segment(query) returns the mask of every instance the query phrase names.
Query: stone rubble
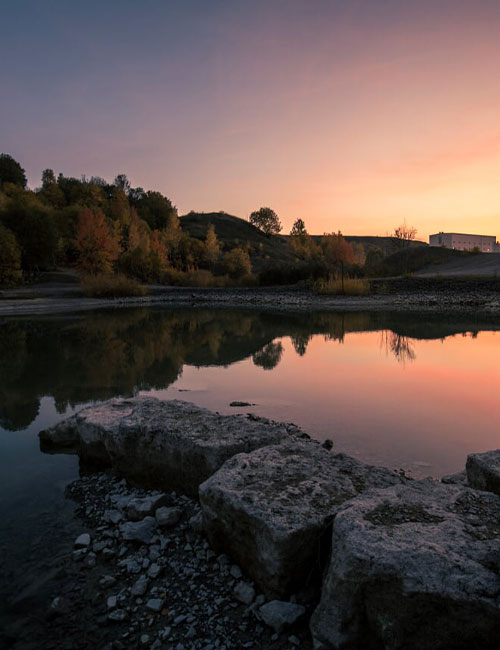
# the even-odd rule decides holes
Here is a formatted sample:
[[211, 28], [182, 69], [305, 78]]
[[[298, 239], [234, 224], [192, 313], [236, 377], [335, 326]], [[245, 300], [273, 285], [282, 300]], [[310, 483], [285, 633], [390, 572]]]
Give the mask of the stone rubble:
[[110, 466], [145, 487], [137, 488], [106, 473], [84, 477], [68, 487], [68, 495], [78, 503], [77, 514], [85, 524], [59, 573], [60, 587], [47, 601], [47, 635], [33, 643], [37, 650], [81, 649], [120, 650], [142, 647], [154, 650], [226, 650], [237, 648], [337, 650], [351, 648], [384, 648], [388, 650], [495, 649], [500, 633], [500, 450], [468, 456], [466, 471], [437, 480], [414, 481], [383, 468], [372, 467], [311, 441], [298, 428], [252, 416], [220, 416], [181, 401], [162, 403], [150, 398], [114, 399], [84, 411], [40, 435], [43, 448], [80, 453], [80, 458]]
[[[312, 647], [304, 615], [296, 624], [289, 618], [280, 626], [262, 610], [266, 600], [240, 568], [225, 555], [216, 555], [199, 529], [200, 505], [187, 497], [175, 493], [163, 495], [178, 512], [177, 523], [164, 528], [148, 513], [140, 521], [130, 521], [129, 514], [136, 519], [136, 511], [128, 506], [160, 496], [155, 492], [133, 487], [109, 474], [100, 473], [84, 477], [67, 487], [67, 495], [77, 502], [77, 514], [86, 529], [78, 539], [88, 542], [67, 558], [64, 576], [48, 604], [47, 625], [44, 637], [37, 641], [37, 650], [54, 650], [67, 647], [73, 650], [135, 650], [140, 647], [155, 650], [238, 650], [242, 648], [289, 650], [299, 647], [308, 650]], [[130, 525], [136, 532], [141, 525], [147, 528], [147, 536], [130, 535]], [[295, 608], [311, 613], [311, 603], [300, 605], [287, 603]], [[86, 560], [90, 554], [95, 555], [95, 563], [88, 567]], [[110, 518], [109, 511], [117, 511], [123, 516]]]

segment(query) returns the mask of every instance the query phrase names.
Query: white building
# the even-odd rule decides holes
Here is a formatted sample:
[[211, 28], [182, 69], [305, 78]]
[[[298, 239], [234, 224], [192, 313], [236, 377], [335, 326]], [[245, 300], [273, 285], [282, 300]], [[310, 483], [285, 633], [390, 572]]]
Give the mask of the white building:
[[481, 252], [491, 253], [492, 252], [500, 252], [500, 246], [496, 241], [496, 237], [483, 235], [456, 233], [447, 233], [441, 232], [437, 234], [430, 235], [429, 240], [430, 246], [443, 247], [453, 249], [470, 251], [477, 249]]

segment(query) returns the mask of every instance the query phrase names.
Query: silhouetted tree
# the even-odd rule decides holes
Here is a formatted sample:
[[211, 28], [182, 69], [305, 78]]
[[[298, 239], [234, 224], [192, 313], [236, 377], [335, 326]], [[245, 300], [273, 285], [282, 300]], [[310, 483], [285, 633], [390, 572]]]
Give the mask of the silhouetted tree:
[[175, 227], [178, 222], [178, 218], [177, 209], [172, 204], [170, 200], [159, 192], [155, 191], [148, 191], [143, 193], [137, 198], [134, 196], [133, 202], [140, 217], [146, 221], [152, 230], [156, 229], [161, 230]]
[[1, 153], [0, 156], [0, 189], [4, 183], [11, 183], [19, 186], [25, 189], [27, 182], [25, 171], [17, 161], [11, 156], [9, 154]]
[[392, 238], [393, 238], [393, 247], [397, 250], [410, 246], [411, 241], [415, 240], [417, 229], [411, 226], [408, 226], [405, 221], [401, 225], [395, 228]]
[[274, 234], [279, 234], [282, 229], [281, 223], [275, 211], [268, 207], [263, 207], [251, 213], [249, 219], [250, 223], [263, 231], [266, 235], [270, 236]]
[[126, 194], [130, 191], [131, 187], [130, 183], [126, 175], [124, 174], [119, 174], [115, 177], [114, 181], [114, 185], [119, 189]]
[[304, 221], [299, 217], [294, 223], [290, 232], [290, 236], [302, 238], [306, 238], [308, 234], [305, 225]]

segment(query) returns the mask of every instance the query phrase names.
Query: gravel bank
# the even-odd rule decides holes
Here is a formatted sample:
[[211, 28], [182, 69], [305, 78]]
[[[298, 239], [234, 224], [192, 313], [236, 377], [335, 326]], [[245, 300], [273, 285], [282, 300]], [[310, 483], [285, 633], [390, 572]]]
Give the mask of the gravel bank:
[[[311, 610], [306, 594], [299, 595], [290, 602], [270, 605], [265, 597], [257, 592], [252, 582], [224, 555], [216, 555], [210, 548], [199, 525], [200, 506], [194, 500], [172, 493], [166, 495], [133, 487], [109, 474], [100, 473], [81, 478], [68, 486], [66, 495], [77, 502], [76, 514], [81, 523], [81, 533], [75, 540], [73, 552], [64, 557], [51, 582], [45, 589], [46, 602], [28, 613], [22, 625], [18, 622], [14, 629], [4, 630], [3, 647], [19, 650], [96, 650], [119, 650], [143, 648], [158, 650], [223, 650], [247, 648], [264, 649], [312, 649], [307, 623]], [[284, 622], [288, 620], [298, 620], [290, 625]]]
[[373, 281], [373, 294], [368, 296], [318, 296], [308, 289], [297, 287], [279, 287], [211, 289], [168, 287], [151, 287], [151, 295], [139, 298], [93, 299], [76, 296], [52, 297], [41, 294], [37, 297], [16, 299], [6, 290], [0, 297], [0, 316], [91, 310], [101, 308], [119, 308], [131, 306], [172, 306], [214, 308], [241, 308], [265, 311], [298, 312], [323, 311], [408, 311], [431, 312], [445, 311], [500, 313], [500, 278], [423, 278], [415, 277], [386, 279]]

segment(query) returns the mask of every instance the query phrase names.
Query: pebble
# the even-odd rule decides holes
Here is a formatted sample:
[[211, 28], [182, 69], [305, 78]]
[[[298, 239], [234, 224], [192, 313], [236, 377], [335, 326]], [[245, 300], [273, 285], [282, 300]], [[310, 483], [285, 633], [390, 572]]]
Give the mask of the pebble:
[[255, 597], [255, 590], [251, 584], [241, 581], [235, 585], [233, 592], [235, 596], [238, 601], [247, 605], [250, 605], [253, 601]]
[[131, 589], [131, 593], [135, 596], [140, 596], [144, 595], [147, 590], [148, 586], [148, 580], [145, 575], [141, 575], [133, 585]]
[[149, 599], [146, 604], [146, 607], [151, 610], [157, 612], [161, 611], [161, 610], [163, 606], [163, 600], [158, 598], [152, 598], [154, 599]]
[[[81, 498], [83, 502], [78, 514], [92, 530], [85, 539], [88, 543], [73, 551], [73, 557], [84, 562], [72, 565], [71, 571], [75, 580], [71, 591], [70, 608], [64, 616], [65, 626], [59, 634], [67, 634], [49, 650], [66, 649], [66, 640], [77, 649], [83, 630], [76, 636], [80, 625], [75, 612], [88, 608], [89, 627], [83, 633], [90, 636], [89, 647], [113, 650], [144, 647], [153, 650], [234, 650], [238, 648], [265, 648], [271, 650], [299, 647], [304, 650], [311, 650], [310, 639], [299, 640], [297, 635], [281, 638], [277, 629], [259, 624], [258, 619], [265, 620], [260, 611], [267, 602], [262, 594], [256, 595], [254, 584], [244, 580], [242, 570], [225, 554], [216, 555], [200, 532], [202, 520], [200, 506], [185, 496], [162, 495], [168, 502], [160, 505], [153, 516], [148, 514], [138, 521], [125, 520], [132, 499], [144, 499], [158, 494], [140, 488], [120, 487], [112, 478], [105, 475], [97, 484], [95, 476], [84, 477], [72, 484], [81, 490], [81, 486], [88, 486]], [[90, 598], [84, 590], [91, 578], [99, 585]], [[174, 520], [162, 518], [164, 512], [170, 516], [173, 511], [178, 516], [177, 523], [168, 526], [159, 523]], [[115, 631], [114, 641], [105, 636], [106, 627]], [[91, 515], [84, 515], [87, 505], [94, 505]]]
[[90, 534], [86, 533], [84, 533], [77, 537], [74, 543], [74, 548], [77, 549], [86, 549], [89, 547], [91, 540]]
[[161, 507], [156, 510], [155, 516], [159, 526], [164, 527], [168, 527], [175, 526], [178, 522], [181, 516], [182, 512], [179, 507]]
[[121, 609], [115, 609], [115, 610], [111, 612], [108, 616], [109, 620], [117, 622], [121, 622], [127, 619], [127, 613], [125, 610]]

